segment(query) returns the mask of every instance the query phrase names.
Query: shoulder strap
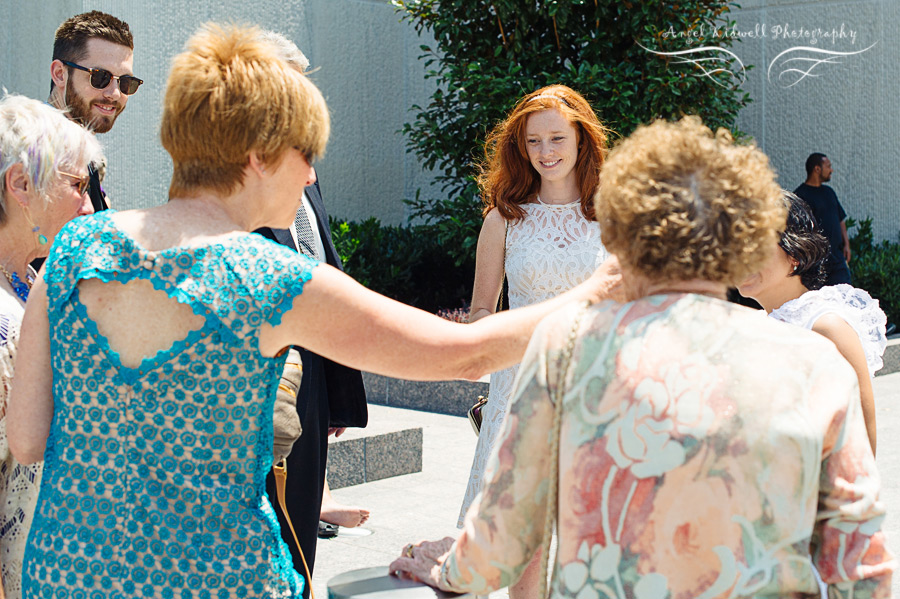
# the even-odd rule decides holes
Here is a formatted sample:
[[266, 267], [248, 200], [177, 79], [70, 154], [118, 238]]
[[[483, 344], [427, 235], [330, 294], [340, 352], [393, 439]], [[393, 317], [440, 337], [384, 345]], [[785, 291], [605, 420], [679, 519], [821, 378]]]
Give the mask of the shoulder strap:
[[503, 307], [503, 296], [504, 286], [503, 284], [506, 279], [505, 265], [506, 251], [506, 246], [508, 238], [509, 222], [508, 220], [505, 220], [505, 226], [504, 243], [502, 264], [503, 268], [503, 274], [501, 278], [501, 287], [496, 312], [502, 311]]
[[560, 434], [565, 390], [566, 376], [569, 369], [580, 323], [590, 303], [586, 301], [578, 310], [574, 318], [566, 346], [563, 351], [559, 381], [554, 394], [555, 398], [554, 415], [551, 435], [551, 468], [549, 478], [549, 490], [542, 545], [541, 566], [539, 579], [542, 591], [541, 596], [545, 598], [550, 596], [550, 589], [547, 584], [547, 577], [549, 561], [549, 554], [558, 501], [558, 469]]
[[285, 504], [285, 490], [287, 474], [286, 469], [286, 460], [282, 459], [277, 464], [273, 465], [273, 473], [275, 478], [277, 497], [278, 503], [284, 516], [292, 535], [302, 560], [305, 572], [306, 582], [309, 586], [310, 595], [310, 599], [315, 599], [310, 572], [298, 539]]

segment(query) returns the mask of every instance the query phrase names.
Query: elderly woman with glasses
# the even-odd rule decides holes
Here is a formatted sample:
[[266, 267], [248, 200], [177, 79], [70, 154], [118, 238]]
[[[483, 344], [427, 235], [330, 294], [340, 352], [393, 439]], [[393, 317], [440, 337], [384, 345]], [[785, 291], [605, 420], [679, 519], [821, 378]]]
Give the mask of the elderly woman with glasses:
[[884, 544], [878, 475], [861, 416], [857, 376], [828, 340], [803, 329], [760, 317], [755, 311], [724, 301], [726, 290], [761, 268], [785, 223], [785, 206], [766, 157], [755, 147], [733, 145], [727, 131], [714, 134], [693, 117], [674, 124], [661, 121], [639, 129], [611, 153], [602, 172], [595, 206], [605, 246], [618, 257], [630, 302], [566, 308], [545, 320], [536, 332], [522, 365], [500, 444], [492, 455], [485, 489], [468, 514], [461, 538], [410, 545], [390, 568], [446, 590], [484, 593], [513, 583], [541, 547], [546, 556], [554, 524], [559, 536], [551, 587], [551, 597], [605, 598], [794, 597], [818, 595], [813, 561], [835, 597], [888, 597], [894, 561]]
[[88, 163], [102, 159], [100, 147], [92, 134], [69, 120], [59, 111], [43, 103], [20, 96], [10, 95], [0, 100], [0, 419], [0, 563], [3, 587], [7, 598], [21, 598], [21, 569], [25, 543], [38, 494], [42, 464], [22, 465], [10, 454], [7, 439], [7, 406], [16, 359], [21, 321], [35, 274], [29, 265], [34, 259], [46, 257], [56, 235], [65, 224], [76, 216], [94, 212], [86, 192]]
[[26, 368], [18, 372], [11, 405], [11, 449], [23, 463], [44, 459], [44, 481], [24, 561], [24, 586], [29, 597], [54, 597], [61, 585], [74, 597], [300, 597], [304, 584], [293, 568], [264, 486], [272, 461], [273, 405], [288, 346], [296, 345], [359, 369], [418, 380], [475, 377], [519, 361], [535, 325], [547, 312], [568, 302], [601, 297], [617, 279], [603, 272], [555, 301], [465, 325], [450, 322], [372, 293], [334, 268], [316, 262], [250, 232], [262, 226], [289, 227], [301, 205], [301, 191], [316, 179], [310, 161], [322, 155], [329, 132], [328, 110], [318, 89], [253, 28], [206, 26], [173, 61], [164, 101], [160, 139], [174, 162], [168, 201], [147, 210], [105, 211], [66, 227], [35, 285], [21, 334]]

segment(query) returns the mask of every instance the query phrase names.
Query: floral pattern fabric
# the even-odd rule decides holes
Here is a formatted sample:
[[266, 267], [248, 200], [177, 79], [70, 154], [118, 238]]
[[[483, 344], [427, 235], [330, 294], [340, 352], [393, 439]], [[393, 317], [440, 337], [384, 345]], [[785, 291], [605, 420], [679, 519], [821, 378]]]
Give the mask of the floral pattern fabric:
[[[477, 499], [446, 567], [447, 579], [454, 587], [481, 594], [514, 582], [542, 541], [549, 487], [550, 443], [559, 442], [558, 550], [553, 568], [552, 596], [577, 598], [704, 599], [719, 597], [818, 597], [813, 562], [835, 597], [889, 597], [893, 561], [880, 528], [886, 511], [879, 499], [879, 479], [860, 413], [856, 375], [828, 341], [810, 332], [768, 319], [762, 319], [752, 310], [699, 295], [656, 295], [624, 306], [610, 302], [590, 308], [582, 318], [570, 368], [561, 373], [561, 358], [577, 309], [562, 310], [542, 323], [529, 346], [498, 447], [491, 455], [485, 490]], [[557, 442], [552, 427], [556, 389], [564, 384], [562, 422]]]
[[[265, 478], [272, 462], [273, 406], [284, 358], [266, 358], [258, 352], [258, 332], [263, 323], [277, 324], [310, 277], [315, 262], [254, 234], [240, 235], [216, 244], [147, 251], [114, 225], [110, 210], [71, 222], [59, 234], [44, 269], [47, 282], [52, 355], [54, 410], [37, 510], [25, 555], [24, 588], [27, 597], [164, 598], [300, 597], [304, 582], [295, 572], [265, 491]], [[204, 318], [203, 326], [133, 368], [124, 366], [80, 301], [78, 282], [88, 278], [125, 283], [142, 278]]]

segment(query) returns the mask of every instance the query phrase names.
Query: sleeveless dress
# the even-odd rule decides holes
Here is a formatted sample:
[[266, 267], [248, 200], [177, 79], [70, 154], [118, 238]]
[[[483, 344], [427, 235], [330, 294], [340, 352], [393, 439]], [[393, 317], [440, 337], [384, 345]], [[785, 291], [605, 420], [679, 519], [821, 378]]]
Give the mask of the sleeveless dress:
[[[214, 244], [151, 251], [143, 249], [111, 220], [111, 210], [74, 220], [59, 233], [46, 265], [53, 378], [54, 414], [46, 449], [40, 496], [25, 555], [23, 584], [25, 597], [110, 598], [159, 597], [165, 598], [300, 597], [304, 583], [295, 571], [264, 489], [272, 458], [274, 400], [285, 357], [267, 358], [258, 353], [259, 329], [265, 323], [276, 325], [309, 278], [316, 262], [254, 234], [239, 235]], [[206, 319], [202, 327], [133, 368], [125, 367], [80, 302], [78, 281], [93, 278], [124, 283], [141, 278]]]
[[834, 313], [850, 325], [858, 335], [865, 354], [870, 377], [884, 365], [882, 359], [886, 346], [886, 316], [879, 306], [878, 300], [872, 298], [866, 291], [847, 284], [840, 284], [809, 291], [797, 298], [789, 301], [771, 312], [769, 316], [778, 320], [810, 329], [819, 318], [828, 313]]
[[13, 377], [21, 322], [24, 314], [24, 307], [17, 298], [0, 289], [0, 560], [3, 588], [7, 599], [21, 599], [22, 563], [27, 536], [32, 520], [39, 490], [42, 462], [28, 465], [20, 464], [9, 451], [6, 419], [10, 389]]
[[[504, 268], [508, 284], [510, 309], [518, 308], [553, 298], [585, 281], [610, 256], [602, 245], [599, 226], [596, 222], [587, 220], [582, 213], [580, 201], [562, 205], [531, 203], [523, 205], [527, 215], [519, 221], [510, 221], [507, 230]], [[491, 374], [488, 401], [483, 412], [483, 420], [467, 487], [457, 525], [461, 527], [469, 507], [482, 488], [489, 456], [502, 426], [518, 369], [516, 366]]]

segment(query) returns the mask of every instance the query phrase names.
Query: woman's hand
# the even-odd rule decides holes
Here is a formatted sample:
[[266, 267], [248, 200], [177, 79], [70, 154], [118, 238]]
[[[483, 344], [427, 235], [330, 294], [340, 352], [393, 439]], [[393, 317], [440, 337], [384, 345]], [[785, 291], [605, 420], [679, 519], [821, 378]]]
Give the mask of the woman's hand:
[[592, 303], [609, 299], [622, 303], [628, 301], [623, 283], [622, 271], [617, 257], [612, 256], [601, 264], [590, 278], [586, 281], [584, 285], [588, 285], [588, 292], [594, 294], [593, 297], [589, 298]]
[[454, 537], [446, 537], [439, 541], [424, 541], [414, 544], [410, 544], [405, 547], [401, 556], [392, 562], [389, 567], [389, 571], [394, 575], [420, 582], [445, 591], [454, 591], [440, 576], [442, 566], [453, 549], [455, 541]]

